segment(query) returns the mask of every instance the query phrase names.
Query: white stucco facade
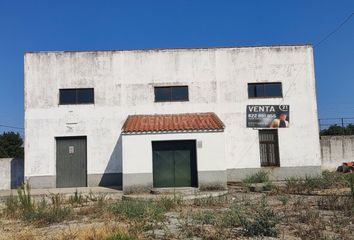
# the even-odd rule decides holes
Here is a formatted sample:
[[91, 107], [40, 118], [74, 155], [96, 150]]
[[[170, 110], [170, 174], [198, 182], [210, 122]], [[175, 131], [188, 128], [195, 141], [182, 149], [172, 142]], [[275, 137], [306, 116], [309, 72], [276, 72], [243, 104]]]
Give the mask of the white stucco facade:
[[[227, 171], [227, 180], [234, 181], [242, 179], [246, 174], [261, 169], [258, 130], [246, 127], [246, 105], [278, 105], [285, 104], [290, 106], [290, 128], [278, 129], [279, 143], [280, 167], [272, 169], [274, 178], [281, 179], [290, 175], [312, 174], [320, 171], [321, 159], [318, 128], [313, 53], [312, 47], [308, 45], [292, 46], [235, 47], [219, 48], [110, 51], [56, 52], [25, 53], [25, 175], [35, 187], [55, 187], [56, 161], [56, 137], [73, 136], [87, 136], [87, 164], [88, 186], [97, 186], [104, 174], [111, 174], [111, 181], [120, 184], [112, 179], [133, 173], [151, 173], [151, 141], [158, 139], [193, 139], [203, 141], [203, 147], [197, 149], [198, 159], [198, 171]], [[224, 131], [215, 133], [202, 133], [126, 135], [121, 135], [121, 128], [128, 115], [141, 114], [162, 114], [195, 113], [200, 112], [215, 112], [225, 125]], [[94, 104], [82, 105], [59, 105], [59, 90], [63, 88], [94, 88], [95, 100]], [[246, 84], [256, 82], [282, 82], [283, 98], [249, 99]], [[154, 102], [154, 86], [170, 86], [185, 85], [189, 87], [189, 102]]]
[[199, 186], [209, 187], [207, 185], [218, 186], [225, 184], [227, 179], [226, 170], [227, 166], [225, 156], [225, 139], [224, 132], [196, 132], [194, 133], [178, 133], [156, 134], [141, 134], [123, 135], [123, 183], [129, 183], [128, 186], [142, 185], [143, 186], [152, 186], [153, 178], [152, 176], [153, 172], [153, 154], [151, 144], [153, 141], [184, 140], [194, 140], [198, 143], [196, 148], [198, 176]]

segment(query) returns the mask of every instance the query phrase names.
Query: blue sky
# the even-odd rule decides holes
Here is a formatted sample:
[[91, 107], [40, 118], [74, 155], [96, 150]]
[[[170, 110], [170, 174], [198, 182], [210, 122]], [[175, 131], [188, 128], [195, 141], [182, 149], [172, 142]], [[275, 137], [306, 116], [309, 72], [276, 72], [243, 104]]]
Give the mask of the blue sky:
[[[71, 0], [51, 1], [32, 1], [0, 0], [0, 124], [23, 127], [23, 55], [25, 51], [66, 50], [123, 49], [151, 48], [200, 47], [232, 45], [294, 44], [303, 43], [316, 43], [341, 23], [350, 13], [354, 12], [354, 0], [272, 0], [204, 1], [190, 0], [110, 1]], [[319, 114], [320, 118], [331, 117], [354, 117], [354, 16], [342, 29], [315, 49], [315, 65]], [[9, 129], [0, 127], [0, 132]]]

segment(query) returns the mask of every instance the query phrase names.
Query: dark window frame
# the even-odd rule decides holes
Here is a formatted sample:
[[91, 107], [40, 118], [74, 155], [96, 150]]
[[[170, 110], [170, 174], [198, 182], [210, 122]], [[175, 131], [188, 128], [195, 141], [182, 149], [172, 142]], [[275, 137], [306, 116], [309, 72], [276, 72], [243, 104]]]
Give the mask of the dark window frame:
[[[283, 98], [283, 89], [282, 82], [252, 82], [254, 83], [249, 83], [247, 84], [247, 88], [248, 98], [251, 99], [269, 98]], [[265, 96], [265, 86], [268, 85], [273, 85], [275, 84], [279, 84], [281, 89], [280, 95], [278, 96]], [[263, 96], [250, 96], [249, 87], [251, 86], [262, 87], [263, 91]], [[256, 95], [255, 93], [254, 95]]]
[[[59, 90], [59, 105], [86, 105], [95, 104], [95, 93], [94, 88], [62, 88], [60, 89]], [[61, 97], [61, 91], [65, 91], [67, 90], [75, 90], [75, 102], [73, 103], [63, 103]], [[78, 99], [78, 91], [80, 90], [92, 90], [92, 102], [79, 102]]]
[[[154, 86], [154, 102], [158, 103], [159, 102], [188, 102], [189, 100], [189, 89], [188, 85], [174, 85], [172, 86]], [[177, 100], [173, 99], [173, 95], [172, 92], [173, 88], [177, 88], [179, 87], [185, 87], [187, 90], [187, 94], [186, 99], [182, 100], [183, 99], [179, 99]], [[157, 100], [156, 95], [156, 90], [159, 89], [169, 89], [170, 91], [169, 95], [170, 95], [168, 100]]]
[[[259, 147], [260, 155], [261, 167], [280, 167], [279, 145], [278, 133], [278, 129], [260, 129], [258, 135], [259, 133]], [[273, 140], [261, 140], [261, 134], [272, 134], [274, 138]], [[274, 145], [274, 152], [272, 157], [274, 158], [275, 162], [273, 163], [269, 160], [271, 160], [271, 154], [272, 154], [269, 147], [270, 145]], [[261, 146], [262, 144], [266, 146], [266, 156], [263, 156]]]

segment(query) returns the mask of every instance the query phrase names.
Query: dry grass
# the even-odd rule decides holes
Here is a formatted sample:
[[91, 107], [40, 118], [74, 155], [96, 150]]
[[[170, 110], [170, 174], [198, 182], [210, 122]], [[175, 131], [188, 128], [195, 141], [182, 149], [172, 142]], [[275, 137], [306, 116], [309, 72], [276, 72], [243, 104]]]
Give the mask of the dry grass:
[[[44, 229], [34, 228], [30, 226], [24, 226], [16, 232], [5, 234], [0, 235], [0, 239], [19, 240], [35, 240], [39, 239], [66, 240], [95, 240], [116, 239], [127, 240], [138, 239], [140, 236], [135, 236], [129, 233], [126, 227], [122, 225], [113, 224], [109, 222], [102, 223], [78, 224], [65, 225], [60, 228]], [[49, 230], [50, 235], [46, 234]]]
[[[95, 240], [106, 239], [110, 240], [153, 239], [184, 239], [196, 237], [203, 239], [249, 239], [267, 236], [276, 236], [282, 239], [294, 238], [305, 239], [354, 239], [354, 211], [354, 203], [352, 195], [348, 194], [344, 196], [332, 194], [321, 196], [287, 194], [281, 191], [261, 193], [241, 192], [231, 189], [229, 195], [217, 198], [206, 198], [185, 202], [178, 198], [162, 198], [157, 202], [143, 201], [115, 201], [109, 200], [104, 197], [85, 197], [77, 193], [68, 200], [64, 200], [59, 196], [52, 196], [52, 200], [48, 203], [34, 202], [26, 194], [24, 203], [33, 213], [42, 208], [44, 212], [50, 212], [54, 209], [70, 209], [70, 214], [62, 218], [55, 215], [55, 221], [50, 221], [44, 216], [38, 218], [46, 224], [38, 224], [39, 221], [29, 221], [23, 217], [25, 208], [19, 199], [10, 198], [0, 216], [0, 239], [14, 239], [18, 240], [31, 239], [51, 239], [55, 240], [76, 239], [90, 239]], [[318, 182], [325, 182], [326, 190], [343, 186], [349, 182], [340, 182], [341, 176], [330, 174], [323, 177], [303, 180], [302, 185], [297, 185], [306, 192], [310, 189], [325, 188]]]
[[64, 231], [58, 236], [53, 239], [58, 240], [95, 240], [116, 239], [134, 239], [138, 238], [129, 234], [127, 230], [120, 226], [109, 224], [111, 223], [104, 223], [103, 225], [99, 226], [93, 226], [81, 227], [71, 228]]

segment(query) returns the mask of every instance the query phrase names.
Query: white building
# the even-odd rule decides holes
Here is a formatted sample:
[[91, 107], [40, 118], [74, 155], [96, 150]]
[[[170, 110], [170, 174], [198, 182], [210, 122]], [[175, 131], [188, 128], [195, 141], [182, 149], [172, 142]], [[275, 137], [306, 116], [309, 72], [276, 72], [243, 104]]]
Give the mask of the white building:
[[269, 170], [273, 178], [278, 180], [293, 176], [302, 176], [321, 173], [321, 162], [314, 73], [313, 50], [309, 44], [288, 46], [228, 47], [218, 48], [99, 51], [27, 52], [25, 58], [25, 175], [34, 188], [121, 185], [125, 191], [156, 187], [224, 187], [227, 181], [238, 181], [262, 169]]

